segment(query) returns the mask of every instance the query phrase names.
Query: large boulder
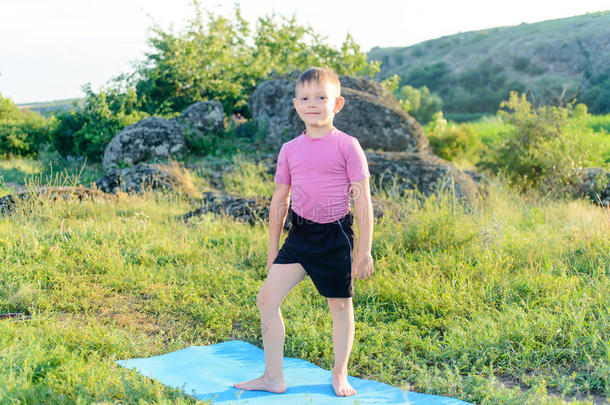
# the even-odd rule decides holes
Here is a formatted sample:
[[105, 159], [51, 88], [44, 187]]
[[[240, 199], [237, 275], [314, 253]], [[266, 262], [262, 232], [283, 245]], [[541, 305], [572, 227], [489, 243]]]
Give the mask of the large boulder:
[[165, 160], [171, 157], [179, 158], [184, 156], [187, 149], [181, 122], [174, 119], [168, 119], [152, 116], [144, 119], [123, 129], [110, 141], [105, 150], [103, 161], [104, 170], [109, 170], [114, 167], [126, 165], [134, 165], [141, 162]]
[[184, 124], [189, 124], [200, 133], [218, 132], [224, 129], [224, 112], [222, 104], [212, 99], [211, 101], [199, 102], [192, 104], [183, 111], [179, 119]]
[[[429, 143], [417, 121], [402, 110], [394, 96], [381, 85], [368, 79], [345, 76], [340, 76], [343, 96], [346, 100], [344, 108], [336, 116], [334, 122], [337, 128], [357, 138], [363, 148], [378, 150], [413, 152], [429, 151]], [[276, 147], [300, 134], [304, 129], [304, 125], [295, 110], [293, 104], [295, 80], [280, 79], [267, 81], [260, 84], [249, 98], [254, 120], [265, 125], [267, 129], [267, 142]]]
[[224, 128], [224, 112], [220, 103], [216, 101], [196, 102], [185, 109], [180, 117], [172, 119], [165, 119], [160, 117], [152, 116], [124, 128], [110, 141], [105, 150], [103, 161], [104, 170], [146, 162], [166, 161], [170, 158], [181, 159], [186, 153], [188, 148], [187, 140], [194, 141], [205, 134], [217, 132]]

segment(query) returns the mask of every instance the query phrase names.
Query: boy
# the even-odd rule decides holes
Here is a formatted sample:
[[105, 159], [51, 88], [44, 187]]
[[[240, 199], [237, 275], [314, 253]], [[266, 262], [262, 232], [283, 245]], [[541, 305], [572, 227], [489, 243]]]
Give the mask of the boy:
[[[301, 135], [282, 145], [279, 154], [275, 177], [276, 187], [270, 206], [268, 275], [257, 297], [265, 357], [265, 372], [260, 378], [233, 385], [237, 389], [266, 391], [281, 393], [287, 390], [282, 368], [285, 332], [280, 306], [287, 293], [306, 276], [310, 276], [320, 294], [326, 297], [333, 320], [332, 332], [335, 361], [332, 373], [332, 386], [337, 396], [349, 396], [357, 393], [347, 380], [347, 365], [354, 338], [353, 293], [353, 275], [360, 279], [368, 277], [374, 271], [371, 250], [373, 227], [373, 215], [368, 178], [370, 176], [365, 155], [357, 139], [340, 131], [333, 126], [333, 118], [342, 108], [345, 101], [341, 96], [339, 79], [330, 69], [312, 68], [302, 73], [297, 80], [293, 102], [296, 111], [307, 127]], [[353, 234], [352, 225], [353, 217], [350, 211], [349, 194], [353, 187], [359, 235], [355, 256], [352, 261]], [[282, 248], [278, 251], [280, 235], [287, 213], [291, 214], [292, 226]], [[292, 199], [288, 196], [292, 188]]]

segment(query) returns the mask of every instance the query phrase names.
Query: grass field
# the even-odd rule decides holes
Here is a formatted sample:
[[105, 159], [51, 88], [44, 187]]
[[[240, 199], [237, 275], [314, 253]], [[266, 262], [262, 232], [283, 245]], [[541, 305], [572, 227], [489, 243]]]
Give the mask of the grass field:
[[[351, 375], [375, 380], [420, 392], [446, 395], [481, 404], [605, 403], [610, 395], [610, 212], [586, 201], [548, 200], [533, 195], [517, 196], [497, 180], [490, 185], [488, 198], [475, 204], [464, 204], [447, 194], [422, 201], [410, 196], [394, 200], [395, 210], [375, 223], [373, 249], [376, 272], [369, 279], [355, 283], [356, 338], [349, 368]], [[251, 225], [209, 214], [184, 223], [176, 218], [191, 209], [188, 199], [180, 195], [151, 193], [140, 196], [120, 196], [114, 200], [52, 202], [44, 199], [23, 204], [13, 214], [0, 217], [0, 312], [20, 312], [32, 315], [28, 320], [0, 320], [0, 403], [195, 403], [191, 397], [115, 365], [114, 360], [157, 355], [190, 346], [240, 339], [262, 346], [255, 295], [266, 277], [267, 224]], [[303, 358], [329, 370], [333, 362], [330, 312], [308, 279], [290, 293], [282, 308], [286, 324], [286, 356]], [[252, 175], [257, 166], [244, 162], [250, 175], [227, 178], [233, 190], [270, 190], [270, 177]], [[373, 196], [392, 195], [374, 188]]]

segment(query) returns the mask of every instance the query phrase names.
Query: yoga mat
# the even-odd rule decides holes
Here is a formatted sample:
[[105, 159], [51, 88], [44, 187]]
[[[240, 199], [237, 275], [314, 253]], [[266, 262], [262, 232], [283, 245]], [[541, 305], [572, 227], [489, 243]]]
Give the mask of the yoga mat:
[[358, 391], [356, 395], [349, 397], [337, 397], [331, 386], [331, 372], [323, 369], [301, 359], [284, 357], [284, 372], [288, 390], [280, 395], [261, 391], [246, 391], [233, 388], [234, 383], [252, 379], [260, 376], [264, 371], [264, 353], [262, 349], [243, 341], [230, 341], [207, 346], [191, 346], [184, 349], [153, 357], [122, 360], [117, 360], [116, 364], [129, 369], [134, 369], [142, 375], [155, 379], [164, 384], [176, 388], [182, 388], [185, 393], [203, 401], [212, 400], [213, 404], [265, 405], [278, 404], [401, 404], [428, 405], [460, 405], [469, 403], [452, 398], [406, 391], [383, 383], [352, 377], [348, 377], [350, 384]]

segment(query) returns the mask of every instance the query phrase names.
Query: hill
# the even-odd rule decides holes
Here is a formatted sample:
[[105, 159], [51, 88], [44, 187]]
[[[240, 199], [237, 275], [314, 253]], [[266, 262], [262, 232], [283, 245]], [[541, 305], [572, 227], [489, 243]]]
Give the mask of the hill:
[[446, 112], [461, 113], [495, 112], [501, 100], [508, 98], [510, 90], [526, 92], [538, 103], [561, 103], [577, 97], [580, 101], [586, 103], [591, 111], [597, 113], [610, 113], [610, 10], [573, 17], [507, 27], [499, 27], [447, 36], [406, 47], [392, 48], [373, 48], [368, 54], [369, 59], [382, 61], [380, 77], [384, 78], [397, 74], [401, 76], [401, 85], [407, 84], [417, 87], [425, 85], [443, 98]]
[[68, 112], [72, 109], [74, 105], [78, 106], [82, 106], [83, 100], [82, 98], [74, 98], [70, 99], [67, 99], [43, 102], [26, 103], [18, 104], [16, 106], [22, 109], [26, 108], [32, 111], [35, 111], [46, 117], [50, 116], [54, 112]]

